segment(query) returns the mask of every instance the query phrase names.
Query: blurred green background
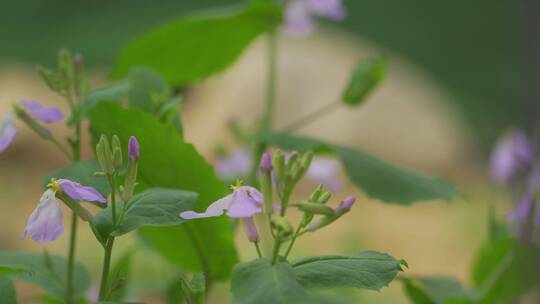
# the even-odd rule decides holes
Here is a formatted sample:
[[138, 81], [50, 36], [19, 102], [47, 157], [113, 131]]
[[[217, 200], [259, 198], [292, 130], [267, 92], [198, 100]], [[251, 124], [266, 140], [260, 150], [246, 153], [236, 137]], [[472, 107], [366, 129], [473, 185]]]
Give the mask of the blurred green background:
[[[538, 44], [535, 40], [538, 28], [538, 5], [536, 1], [528, 0], [516, 1], [462, 0], [443, 2], [424, 0], [401, 1], [397, 0], [365, 1], [345, 1], [349, 11], [347, 22], [337, 25], [353, 35], [377, 43], [382, 53], [387, 50], [401, 54], [414, 61], [449, 89], [481, 141], [486, 144], [493, 140], [503, 127], [516, 123], [525, 124], [537, 114], [536, 100], [538, 96]], [[195, 1], [175, 0], [147, 1], [139, 0], [85, 1], [54, 0], [50, 1], [29, 0], [5, 2], [0, 13], [0, 60], [18, 60], [34, 64], [52, 64], [59, 47], [67, 47], [81, 52], [85, 55], [90, 66], [108, 66], [113, 62], [115, 55], [124, 44], [150, 27], [197, 9], [201, 9], [237, 3], [230, 0], [199, 0]]]

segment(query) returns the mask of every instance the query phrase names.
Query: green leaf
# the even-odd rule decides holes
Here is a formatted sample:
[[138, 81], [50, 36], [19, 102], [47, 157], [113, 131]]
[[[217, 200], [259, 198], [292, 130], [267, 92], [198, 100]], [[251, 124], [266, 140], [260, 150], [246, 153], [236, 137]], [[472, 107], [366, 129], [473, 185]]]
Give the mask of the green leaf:
[[350, 80], [342, 95], [342, 101], [346, 104], [352, 106], [357, 106], [363, 102], [366, 98], [377, 86], [385, 77], [387, 63], [385, 58], [371, 58], [361, 62], [355, 67]]
[[27, 272], [28, 271], [23, 268], [14, 268], [12, 267], [0, 266], [0, 276], [4, 275], [8, 275], [19, 274]]
[[109, 294], [107, 297], [107, 301], [114, 301], [121, 302], [125, 298], [130, 276], [131, 271], [131, 267], [133, 252], [129, 251], [122, 255], [113, 265], [109, 275], [110, 279], [109, 288], [108, 286]]
[[163, 103], [167, 102], [172, 96], [172, 89], [164, 79], [157, 73], [151, 69], [144, 67], [135, 67], [129, 71], [128, 79], [131, 84], [131, 89], [128, 94], [128, 106], [131, 108], [137, 108], [150, 113], [156, 113]]
[[465, 290], [459, 282], [453, 278], [441, 277], [420, 277], [418, 278], [412, 277], [410, 278], [402, 278], [401, 280], [407, 295], [412, 302], [416, 304], [433, 304], [466, 303], [473, 303], [473, 296], [469, 291]]
[[379, 290], [390, 283], [402, 269], [401, 262], [386, 254], [373, 251], [366, 251], [350, 256], [326, 256], [310, 257], [299, 260], [292, 264], [294, 271], [299, 283], [307, 289], [354, 288], [360, 288], [374, 290]]
[[[65, 297], [66, 278], [67, 268], [66, 270], [67, 261], [64, 257], [21, 252], [5, 252], [0, 252], [0, 266], [18, 269], [25, 269], [27, 272], [11, 275], [9, 277], [15, 280], [22, 280], [37, 285], [53, 295]], [[74, 278], [74, 291], [77, 296], [86, 292], [90, 286], [90, 278], [84, 267], [80, 263], [75, 263]]]
[[235, 267], [231, 283], [232, 301], [233, 304], [257, 304], [261, 303], [270, 304], [308, 303], [308, 296], [306, 292], [296, 279], [293, 269], [289, 263], [282, 262], [272, 265], [270, 260], [266, 259], [258, 259], [253, 261], [239, 264]]
[[[216, 176], [211, 166], [200, 156], [192, 145], [184, 142], [172, 126], [162, 124], [149, 114], [135, 109], [124, 109], [117, 105], [109, 103], [102, 103], [91, 112], [91, 125], [94, 136], [98, 136], [102, 133], [109, 135], [117, 134], [123, 144], [127, 144], [129, 136], [135, 135], [140, 143], [141, 155], [139, 161], [139, 171], [137, 191], [143, 191], [150, 187], [159, 187], [189, 190], [200, 194], [196, 207], [197, 211], [205, 210], [207, 206], [228, 193], [227, 187]], [[224, 279], [228, 277], [237, 261], [236, 251], [234, 246], [231, 221], [224, 217], [188, 221], [181, 225], [163, 228], [157, 227], [146, 227], [142, 229], [142, 234], [161, 255], [180, 266], [195, 272], [204, 271], [207, 276], [207, 280]]]
[[503, 303], [519, 297], [525, 294], [540, 283], [540, 261], [538, 258], [540, 255], [540, 250], [520, 241], [507, 238], [509, 239], [498, 239], [487, 242], [478, 252], [472, 268], [472, 280], [474, 285], [482, 294], [482, 303], [492, 303], [499, 302]]
[[15, 304], [17, 303], [16, 292], [13, 283], [9, 278], [5, 277], [0, 277], [0, 303], [7, 304]]
[[278, 5], [270, 1], [254, 1], [242, 10], [227, 14], [213, 15], [206, 14], [197, 16], [179, 18], [160, 27], [153, 29], [130, 43], [120, 54], [112, 74], [114, 78], [123, 77], [132, 66], [143, 65], [153, 68], [166, 78], [168, 82], [174, 85], [181, 85], [199, 81], [215, 73], [223, 70], [234, 62], [253, 40], [260, 35], [271, 30], [281, 23], [281, 11]]
[[94, 188], [99, 192], [106, 197], [110, 191], [110, 187], [105, 177], [96, 177], [94, 173], [102, 170], [96, 161], [89, 160], [71, 163], [48, 174], [44, 181], [44, 188], [50, 182], [51, 178], [62, 179], [68, 179], [79, 183], [86, 186], [90, 186]]
[[131, 83], [128, 81], [123, 81], [99, 89], [94, 91], [90, 92], [78, 106], [79, 113], [83, 118], [88, 116], [90, 110], [97, 106], [101, 102], [116, 102], [121, 103], [126, 100], [129, 93], [132, 87]]
[[[150, 188], [136, 195], [131, 199], [123, 220], [113, 231], [112, 218], [112, 205], [105, 208], [95, 216], [92, 222], [99, 232], [99, 239], [103, 241], [110, 235], [117, 237], [144, 226], [161, 227], [171, 226], [180, 224], [185, 221], [178, 216], [183, 211], [193, 210], [197, 198], [197, 194], [193, 192], [172, 189], [154, 188]], [[117, 216], [119, 222], [121, 211], [124, 205], [123, 203], [117, 203]]]
[[378, 199], [388, 203], [397, 203], [405, 205], [409, 205], [417, 201], [443, 199], [447, 200], [459, 194], [452, 184], [435, 177], [421, 175], [381, 160], [359, 149], [340, 145], [334, 145], [310, 138], [283, 133], [272, 133], [261, 136], [259, 140], [265, 143], [275, 145], [287, 149], [303, 151], [308, 150], [314, 150], [318, 152], [330, 152], [337, 156], [341, 161], [351, 182], [364, 191], [372, 198]]

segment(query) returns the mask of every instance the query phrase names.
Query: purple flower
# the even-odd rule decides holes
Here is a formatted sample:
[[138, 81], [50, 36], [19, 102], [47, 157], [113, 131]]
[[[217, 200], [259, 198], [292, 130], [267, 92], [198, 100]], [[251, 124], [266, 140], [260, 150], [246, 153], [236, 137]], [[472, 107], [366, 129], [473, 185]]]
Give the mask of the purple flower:
[[129, 159], [132, 161], [137, 161], [140, 155], [140, 147], [137, 139], [135, 136], [131, 136], [129, 139], [128, 146], [128, 153]]
[[203, 213], [199, 213], [192, 211], [181, 212], [180, 217], [184, 219], [206, 218], [220, 216], [224, 214], [226, 209], [226, 215], [232, 218], [250, 218], [255, 215], [262, 212], [263, 198], [262, 194], [255, 188], [248, 186], [236, 186], [232, 193], [213, 203]]
[[1, 153], [10, 145], [14, 138], [17, 132], [16, 130], [14, 116], [12, 112], [8, 112], [4, 117], [1, 123], [0, 124], [0, 153]]
[[304, 36], [309, 34], [315, 29], [315, 17], [320, 17], [333, 20], [341, 20], [345, 18], [347, 14], [341, 0], [292, 0], [287, 2], [284, 29], [286, 33], [292, 36]]
[[31, 213], [22, 236], [24, 240], [28, 234], [33, 241], [40, 243], [44, 243], [56, 240], [61, 234], [62, 236], [64, 230], [62, 221], [63, 217], [62, 211], [59, 203], [55, 196], [56, 192], [52, 189], [49, 189], [44, 192], [36, 209]]
[[221, 179], [227, 180], [244, 177], [248, 176], [250, 171], [253, 158], [251, 154], [248, 150], [244, 149], [240, 149], [224, 158], [219, 159], [215, 166], [216, 171], [218, 175]]
[[19, 103], [24, 109], [27, 114], [31, 117], [42, 122], [47, 123], [57, 122], [62, 120], [64, 116], [62, 112], [58, 108], [54, 107], [46, 107], [35, 101], [31, 100], [21, 100]]
[[492, 153], [490, 161], [490, 173], [495, 180], [500, 183], [505, 184], [509, 183], [518, 171], [529, 165], [533, 158], [534, 150], [526, 134], [521, 130], [512, 130], [498, 141]]
[[336, 159], [330, 158], [320, 158], [318, 157], [313, 160], [306, 174], [307, 177], [315, 182], [323, 184], [326, 188], [335, 192], [340, 190], [343, 188], [343, 184], [339, 176], [339, 175], [342, 170], [341, 164]]
[[84, 186], [79, 183], [65, 179], [59, 179], [57, 182], [60, 186], [63, 192], [67, 194], [71, 198], [77, 201], [98, 202], [105, 203], [107, 202], [106, 198], [95, 189], [88, 186]]

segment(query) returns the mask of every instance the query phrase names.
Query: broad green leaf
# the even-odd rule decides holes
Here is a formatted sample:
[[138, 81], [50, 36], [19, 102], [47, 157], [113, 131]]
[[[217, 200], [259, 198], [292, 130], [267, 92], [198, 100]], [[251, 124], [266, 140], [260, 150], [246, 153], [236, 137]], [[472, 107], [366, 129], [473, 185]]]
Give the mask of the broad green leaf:
[[296, 279], [292, 266], [285, 262], [280, 262], [273, 265], [269, 259], [258, 259], [253, 261], [239, 264], [235, 267], [231, 283], [232, 301], [233, 304], [260, 304], [258, 303], [273, 304], [308, 303], [308, 296], [306, 292]]
[[[91, 126], [95, 137], [103, 133], [110, 136], [117, 134], [123, 144], [127, 143], [129, 136], [134, 135], [138, 138], [141, 150], [137, 191], [142, 191], [151, 187], [159, 187], [192, 191], [200, 194], [195, 210], [200, 211], [205, 210], [208, 205], [228, 193], [227, 186], [217, 178], [211, 166], [200, 156], [192, 145], [184, 142], [172, 126], [162, 124], [149, 114], [135, 109], [124, 109], [117, 105], [109, 103], [102, 103], [91, 112]], [[166, 258], [180, 266], [195, 272], [203, 271], [210, 276], [209, 280], [224, 279], [228, 277], [237, 261], [236, 251], [234, 246], [231, 222], [226, 217], [213, 218], [189, 221], [181, 225], [163, 228], [149, 227], [142, 229], [142, 235]]]
[[538, 258], [540, 255], [540, 250], [520, 241], [507, 238], [509, 239], [499, 239], [487, 242], [479, 251], [472, 269], [472, 280], [474, 285], [480, 292], [482, 296], [481, 303], [495, 303], [498, 301], [502, 303], [518, 298], [540, 284], [540, 261]]
[[315, 139], [283, 133], [274, 133], [261, 136], [260, 141], [287, 149], [303, 151], [308, 150], [314, 150], [318, 152], [330, 152], [337, 156], [341, 161], [351, 182], [364, 191], [368, 196], [389, 203], [397, 203], [405, 205], [409, 205], [417, 201], [441, 199], [447, 200], [459, 194], [450, 183], [435, 177], [421, 175], [381, 160], [359, 149], [345, 146], [329, 144]]
[[13, 283], [10, 279], [6, 277], [0, 276], [0, 303], [5, 304], [16, 304], [17, 302], [16, 292]]
[[348, 287], [375, 290], [379, 290], [390, 283], [402, 269], [401, 262], [386, 254], [372, 251], [366, 251], [350, 256], [326, 256], [310, 257], [302, 259], [293, 263], [294, 274], [297, 278], [299, 283], [307, 289], [319, 289], [342, 288]]
[[242, 10], [226, 14], [212, 15], [208, 14], [179, 18], [150, 31], [131, 42], [120, 54], [112, 74], [115, 79], [126, 75], [130, 68], [137, 65], [144, 65], [153, 68], [166, 78], [168, 82], [174, 85], [181, 85], [199, 81], [215, 73], [223, 70], [234, 62], [253, 40], [260, 35], [271, 30], [281, 23], [281, 11], [278, 5], [270, 1], [260, 0], [252, 2]]
[[[67, 268], [66, 270], [67, 260], [59, 256], [52, 256], [34, 253], [16, 252], [0, 252], [0, 266], [18, 269], [25, 269], [26, 272], [8, 276], [15, 280], [22, 280], [37, 285], [53, 295], [64, 297], [65, 295], [66, 280]], [[75, 294], [79, 295], [85, 293], [90, 286], [90, 278], [84, 267], [80, 263], [75, 263], [74, 280], [74, 288]]]
[[[129, 203], [122, 222], [113, 231], [112, 218], [112, 206], [108, 206], [96, 215], [92, 221], [99, 233], [99, 239], [103, 242], [109, 235], [116, 236], [120, 236], [127, 233], [144, 226], [161, 227], [171, 226], [180, 224], [184, 222], [178, 215], [184, 211], [193, 210], [197, 198], [197, 194], [192, 192], [173, 189], [154, 188], [150, 188], [134, 196]], [[119, 223], [121, 211], [124, 205], [123, 203], [116, 203], [118, 223]]]
[[352, 106], [356, 106], [362, 103], [366, 98], [384, 78], [386, 73], [386, 67], [387, 63], [385, 58], [371, 58], [360, 62], [355, 68], [348, 83], [348, 84], [343, 93], [342, 100], [345, 104]]
[[28, 271], [23, 268], [17, 268], [2, 266], [0, 266], [0, 276], [5, 275], [21, 274], [26, 272]]
[[465, 290], [461, 284], [456, 280], [452, 278], [440, 277], [421, 277], [417, 278], [413, 277], [411, 278], [402, 278], [401, 280], [407, 295], [412, 302], [416, 304], [430, 304], [473, 303], [473, 296], [469, 291]]
[[128, 94], [128, 106], [131, 108], [138, 108], [150, 113], [157, 113], [162, 104], [168, 101], [172, 95], [172, 89], [164, 79], [157, 73], [151, 69], [144, 67], [135, 67], [129, 71], [128, 79], [131, 84], [131, 89]]
[[68, 179], [79, 183], [86, 186], [91, 186], [101, 193], [102, 195], [107, 196], [110, 191], [110, 187], [105, 177], [96, 177], [94, 173], [102, 170], [96, 161], [90, 160], [85, 161], [75, 162], [51, 172], [44, 180], [44, 187], [50, 182], [51, 178], [62, 179]]
[[112, 301], [116, 301], [121, 302], [125, 298], [127, 289], [129, 282], [131, 270], [131, 267], [133, 252], [129, 251], [123, 254], [113, 265], [109, 275], [110, 278], [108, 290], [109, 290], [109, 295], [107, 296], [107, 300]]
[[118, 83], [112, 84], [102, 88], [96, 90], [89, 93], [79, 105], [78, 108], [80, 114], [83, 118], [88, 116], [90, 110], [97, 106], [101, 102], [116, 102], [121, 103], [125, 101], [132, 87], [131, 83], [128, 81], [123, 81]]

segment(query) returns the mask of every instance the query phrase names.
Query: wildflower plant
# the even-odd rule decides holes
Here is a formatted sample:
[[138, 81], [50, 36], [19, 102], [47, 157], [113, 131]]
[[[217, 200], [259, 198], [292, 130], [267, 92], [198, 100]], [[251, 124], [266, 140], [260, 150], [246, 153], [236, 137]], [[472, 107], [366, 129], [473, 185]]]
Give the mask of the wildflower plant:
[[[180, 18], [143, 34], [125, 47], [119, 55], [111, 75], [115, 82], [102, 88], [92, 90], [84, 70], [83, 57], [62, 49], [56, 69], [39, 68], [40, 74], [49, 88], [64, 98], [69, 109], [66, 121], [61, 111], [26, 99], [16, 103], [0, 124], [0, 153], [16, 140], [16, 117], [42, 138], [54, 144], [70, 161], [47, 176], [42, 197], [28, 219], [23, 235], [42, 245], [62, 237], [64, 230], [70, 234], [67, 259], [47, 254], [0, 252], [0, 278], [10, 286], [12, 280], [24, 280], [38, 285], [48, 293], [42, 297], [50, 302], [75, 303], [88, 301], [90, 278], [84, 266], [76, 261], [77, 230], [82, 221], [89, 226], [104, 254], [96, 303], [123, 302], [126, 298], [127, 271], [120, 271], [129, 259], [115, 258], [115, 246], [123, 236], [134, 231], [144, 245], [175, 266], [176, 278], [160, 278], [161, 286], [170, 286], [168, 302], [179, 303], [177, 295], [187, 303], [203, 303], [215, 282], [229, 280], [232, 303], [313, 303], [319, 289], [356, 288], [378, 290], [391, 283], [406, 265], [405, 261], [381, 252], [366, 250], [350, 255], [313, 256], [296, 259], [292, 253], [302, 236], [328, 228], [334, 223], [362, 211], [362, 203], [369, 198], [385, 203], [409, 205], [417, 201], [449, 200], [459, 194], [451, 184], [441, 179], [415, 173], [377, 158], [358, 148], [330, 143], [294, 134], [297, 130], [339, 107], [355, 108], [361, 105], [384, 78], [388, 60], [379, 56], [360, 61], [335, 101], [303, 115], [279, 130], [274, 124], [276, 107], [278, 44], [281, 33], [306, 35], [314, 30], [314, 17], [340, 20], [346, 17], [346, 7], [340, 0], [253, 0], [240, 7], [216, 15], [207, 13]], [[248, 117], [257, 124], [249, 128], [231, 126], [231, 132], [246, 152], [228, 163], [212, 167], [184, 137], [181, 116], [183, 88], [194, 85], [232, 65], [253, 40], [260, 37], [267, 40], [267, 74], [264, 111], [260, 117]], [[244, 228], [247, 241], [253, 244], [256, 260], [240, 262], [233, 237], [237, 226]], [[66, 139], [59, 139], [46, 126], [63, 120], [73, 133]], [[81, 154], [82, 132], [90, 133], [94, 154], [83, 159]], [[317, 182], [309, 195], [298, 195], [297, 187], [304, 178]], [[240, 172], [244, 179], [230, 187], [217, 176], [216, 171], [231, 179], [231, 172]], [[363, 192], [359, 195], [347, 196], [344, 177]], [[63, 228], [62, 219], [66, 206], [72, 214], [70, 227]], [[300, 213], [300, 218], [294, 221], [291, 212]]]

